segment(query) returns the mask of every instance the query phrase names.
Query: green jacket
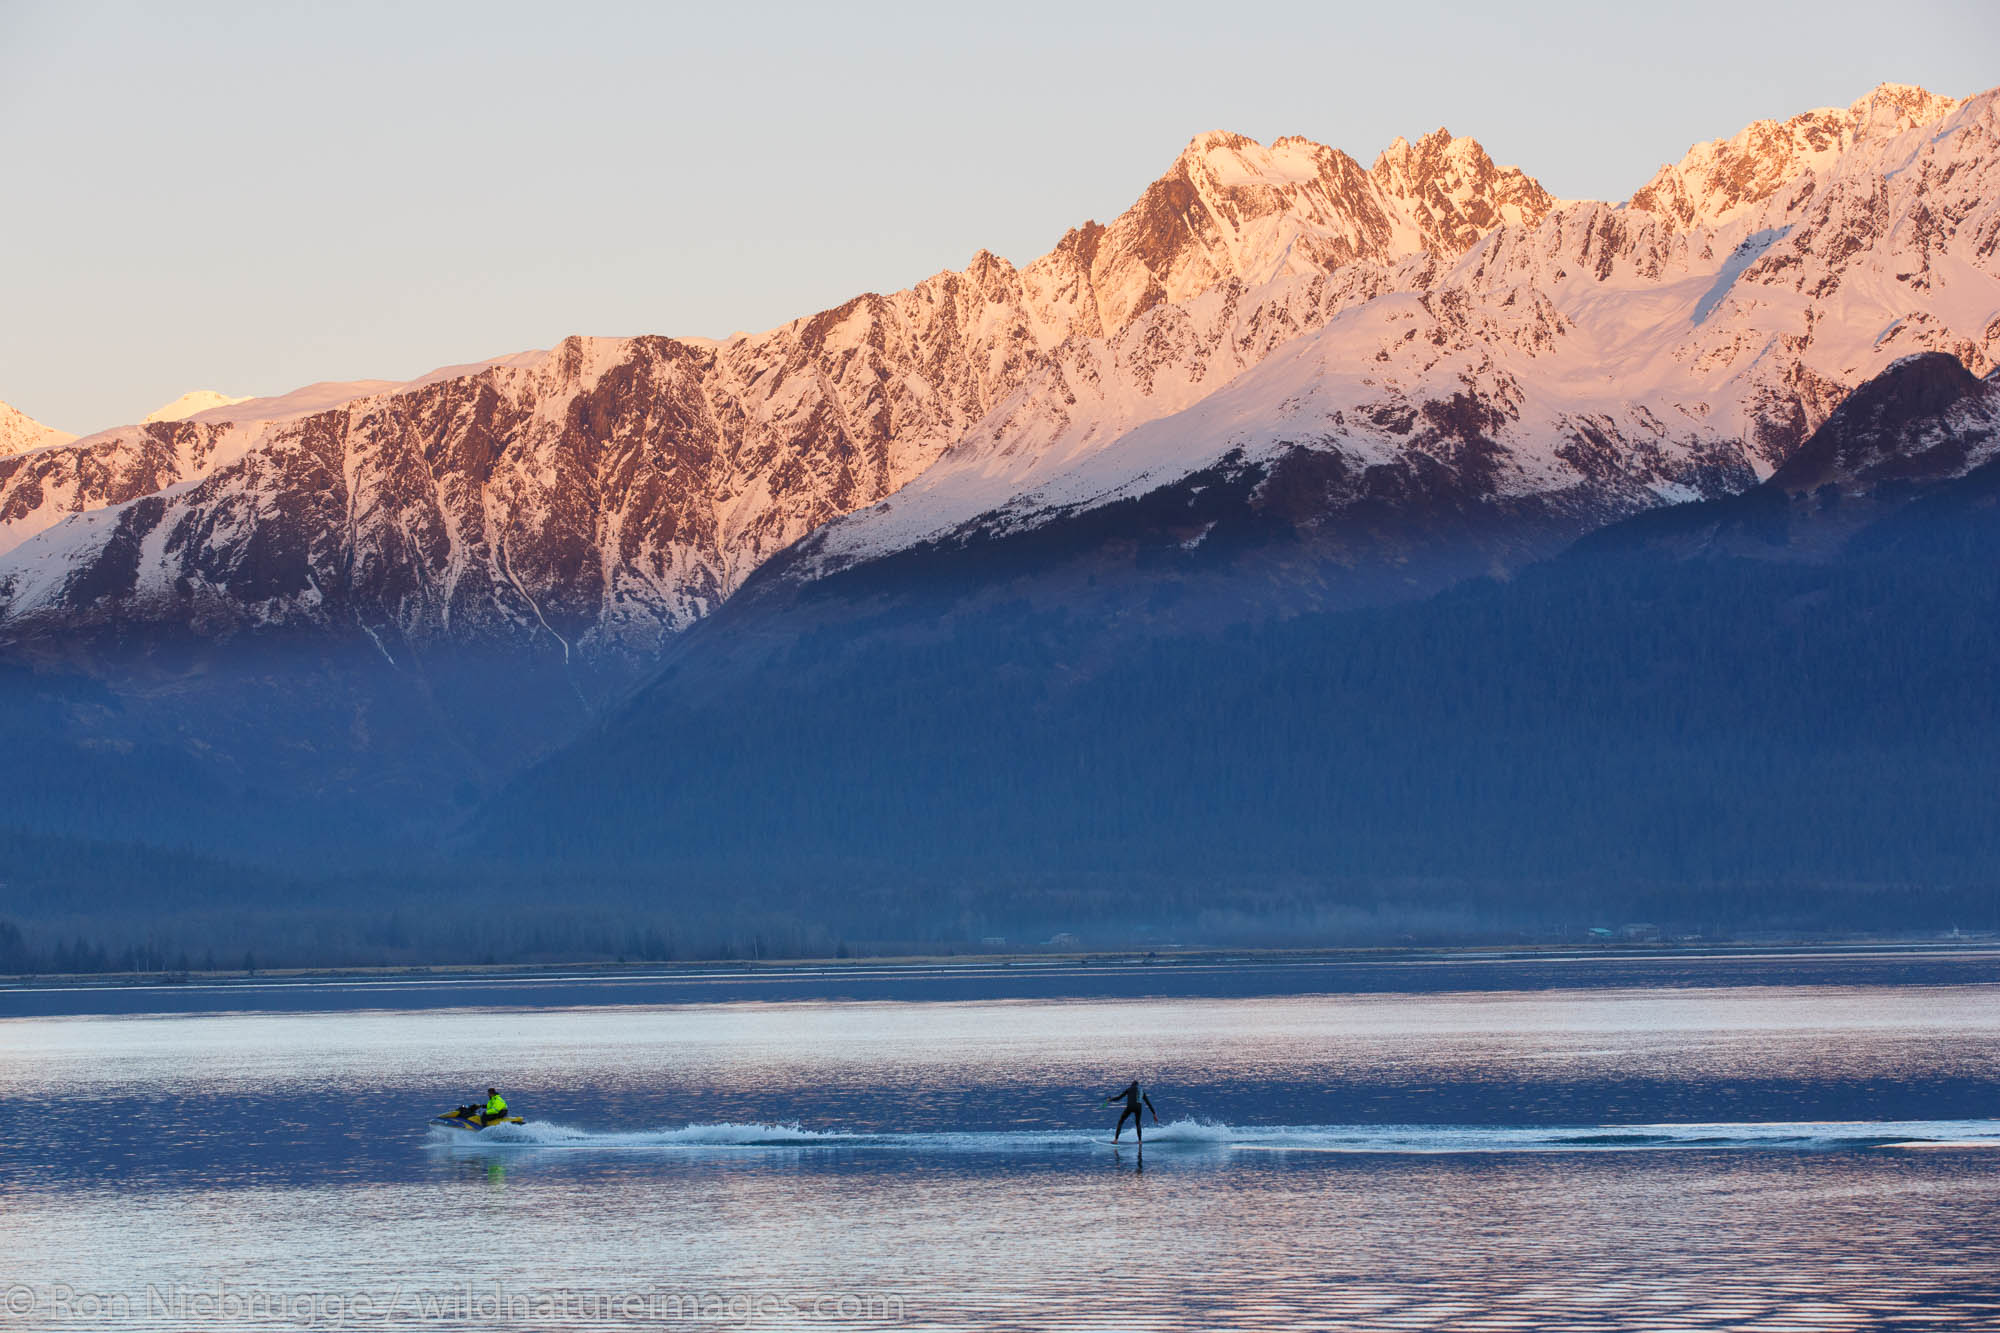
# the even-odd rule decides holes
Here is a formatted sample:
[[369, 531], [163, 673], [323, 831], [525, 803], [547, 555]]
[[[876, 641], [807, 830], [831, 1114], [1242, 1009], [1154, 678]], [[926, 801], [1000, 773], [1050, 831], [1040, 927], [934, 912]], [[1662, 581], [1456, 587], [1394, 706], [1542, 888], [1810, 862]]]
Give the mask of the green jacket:
[[487, 1101], [483, 1112], [489, 1116], [500, 1116], [505, 1114], [507, 1110], [507, 1104], [503, 1098], [495, 1092]]

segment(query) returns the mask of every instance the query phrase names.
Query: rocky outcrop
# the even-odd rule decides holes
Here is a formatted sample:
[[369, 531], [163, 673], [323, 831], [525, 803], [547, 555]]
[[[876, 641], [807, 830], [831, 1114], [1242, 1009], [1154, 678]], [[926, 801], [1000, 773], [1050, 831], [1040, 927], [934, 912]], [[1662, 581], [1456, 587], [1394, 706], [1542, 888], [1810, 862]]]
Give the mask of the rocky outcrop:
[[1975, 377], [1953, 356], [1935, 351], [1901, 358], [1848, 396], [1824, 423], [1769, 478], [1739, 494], [1651, 513], [1595, 534], [1576, 548], [1576, 559], [1608, 554], [1662, 554], [1680, 559], [1721, 556], [1767, 560], [1825, 562], [1849, 551], [1857, 534], [1868, 532], [1877, 545], [1902, 541], [1918, 547], [1951, 540], [1951, 520], [1978, 509], [1990, 514], [2000, 495], [2000, 379]]

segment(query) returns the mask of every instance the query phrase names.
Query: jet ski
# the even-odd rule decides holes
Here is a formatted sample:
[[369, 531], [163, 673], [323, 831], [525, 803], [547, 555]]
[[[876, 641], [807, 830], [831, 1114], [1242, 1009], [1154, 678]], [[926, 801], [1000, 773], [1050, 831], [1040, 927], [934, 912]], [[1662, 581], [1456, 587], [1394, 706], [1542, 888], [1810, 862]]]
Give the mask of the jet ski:
[[525, 1120], [518, 1116], [505, 1116], [488, 1120], [480, 1106], [463, 1105], [450, 1112], [433, 1118], [430, 1124], [470, 1133], [476, 1133], [493, 1124], [504, 1124], [521, 1125]]

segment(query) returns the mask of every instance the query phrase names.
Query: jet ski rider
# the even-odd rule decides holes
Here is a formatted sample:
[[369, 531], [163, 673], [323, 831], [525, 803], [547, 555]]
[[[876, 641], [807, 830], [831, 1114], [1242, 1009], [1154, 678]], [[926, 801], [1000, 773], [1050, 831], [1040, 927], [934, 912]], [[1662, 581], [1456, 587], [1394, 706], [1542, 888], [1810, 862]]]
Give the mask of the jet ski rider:
[[482, 1124], [491, 1124], [506, 1118], [508, 1111], [507, 1103], [494, 1087], [489, 1087], [487, 1099], [479, 1117]]

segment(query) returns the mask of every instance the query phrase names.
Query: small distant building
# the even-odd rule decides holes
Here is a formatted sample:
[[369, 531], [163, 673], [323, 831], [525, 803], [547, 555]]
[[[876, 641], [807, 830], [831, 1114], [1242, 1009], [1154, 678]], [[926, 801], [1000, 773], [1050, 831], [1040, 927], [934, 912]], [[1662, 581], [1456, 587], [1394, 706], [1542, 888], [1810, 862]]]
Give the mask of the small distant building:
[[1597, 940], [1609, 940], [1615, 937], [1615, 932], [1606, 927], [1590, 927], [1588, 933], [1591, 938]]
[[983, 947], [996, 949], [1006, 947], [1008, 943], [1007, 937], [997, 936], [983, 936], [980, 942]]
[[1076, 934], [1069, 932], [1058, 932], [1045, 941], [1045, 947], [1063, 949], [1079, 948], [1082, 942]]
[[1660, 928], [1654, 923], [1629, 923], [1622, 926], [1619, 933], [1624, 938], [1630, 940], [1656, 940], [1660, 938]]

